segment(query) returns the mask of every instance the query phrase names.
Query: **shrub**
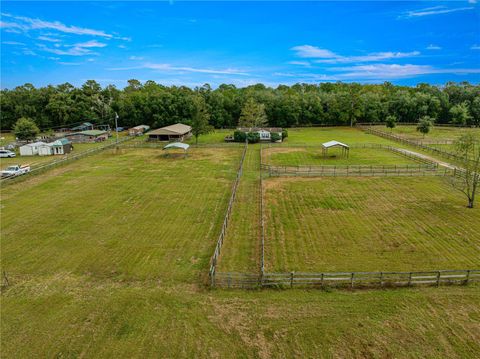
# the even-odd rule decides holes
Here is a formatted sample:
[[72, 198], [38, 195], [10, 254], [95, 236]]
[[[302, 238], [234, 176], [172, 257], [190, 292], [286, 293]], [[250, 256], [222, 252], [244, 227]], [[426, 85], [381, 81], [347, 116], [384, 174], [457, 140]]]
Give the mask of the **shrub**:
[[281, 140], [281, 136], [277, 133], [271, 133], [271, 142], [276, 142], [280, 140]]
[[259, 133], [255, 132], [251, 132], [247, 134], [248, 142], [251, 143], [258, 143], [260, 139], [260, 137]]
[[237, 131], [234, 132], [234, 142], [245, 142], [246, 138], [246, 133], [237, 130]]
[[282, 132], [282, 139], [286, 139], [288, 136], [288, 130], [286, 129], [285, 128]]

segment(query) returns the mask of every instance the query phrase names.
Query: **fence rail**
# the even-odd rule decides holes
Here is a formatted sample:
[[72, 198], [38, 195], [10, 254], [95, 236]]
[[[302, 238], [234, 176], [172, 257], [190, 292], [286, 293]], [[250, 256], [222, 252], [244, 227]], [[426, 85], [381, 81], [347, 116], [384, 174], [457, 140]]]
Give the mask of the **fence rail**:
[[438, 286], [448, 284], [468, 284], [472, 282], [480, 282], [480, 270], [433, 270], [429, 271], [387, 272], [334, 272], [312, 273], [296, 272], [274, 273], [264, 273], [262, 275], [247, 273], [234, 273], [230, 272], [226, 273], [220, 272], [215, 274], [215, 279], [212, 283], [212, 287], [227, 288], [326, 288], [330, 287], [341, 288], [370, 288], [393, 287], [403, 287], [423, 285], [431, 285]]
[[97, 147], [71, 155], [66, 155], [59, 159], [46, 163], [36, 165], [32, 165], [30, 172], [19, 176], [11, 177], [0, 179], [0, 183], [3, 185], [13, 183], [30, 177], [30, 176], [39, 174], [45, 171], [74, 161], [94, 154], [107, 149], [115, 147], [126, 142], [132, 138], [126, 137], [121, 139], [117, 142], [113, 142], [109, 143], [104, 146]]
[[305, 176], [328, 177], [363, 176], [445, 176], [452, 174], [452, 170], [447, 168], [440, 169], [436, 166], [419, 164], [420, 165], [358, 165], [336, 166], [274, 166], [263, 164], [262, 169], [266, 171], [270, 177], [281, 176]]
[[246, 154], [248, 148], [248, 144], [246, 141], [244, 148], [235, 180], [233, 186], [232, 192], [226, 212], [224, 218], [221, 231], [219, 235], [215, 249], [210, 261], [210, 267], [209, 274], [212, 287], [215, 286], [216, 274], [216, 267], [226, 233], [234, 201], [236, 197], [236, 193], [240, 180], [243, 170], [243, 165]]
[[420, 142], [408, 139], [392, 134], [387, 133], [370, 127], [364, 127], [360, 126], [361, 129], [369, 133], [401, 143], [420, 148], [422, 149], [447, 158], [459, 161], [465, 161], [466, 159], [454, 153], [446, 151], [436, 147], [429, 146]]

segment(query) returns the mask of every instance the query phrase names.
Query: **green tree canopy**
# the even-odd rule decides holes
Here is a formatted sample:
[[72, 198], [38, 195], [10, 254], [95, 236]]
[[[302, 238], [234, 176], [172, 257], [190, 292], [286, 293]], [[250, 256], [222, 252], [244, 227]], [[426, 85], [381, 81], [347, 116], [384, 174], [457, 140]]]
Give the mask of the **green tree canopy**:
[[20, 140], [24, 140], [29, 141], [34, 140], [39, 133], [40, 131], [35, 122], [28, 118], [23, 117], [19, 119], [18, 120], [14, 127], [14, 133], [16, 137]]
[[267, 117], [265, 111], [265, 104], [257, 103], [252, 97], [248, 98], [243, 107], [240, 115], [239, 124], [240, 127], [262, 127], [266, 126], [268, 122]]
[[428, 116], [424, 116], [419, 120], [416, 130], [417, 128], [417, 131], [423, 134], [423, 137], [430, 132], [431, 128], [433, 125], [434, 120], [430, 117]]
[[192, 118], [192, 132], [196, 140], [196, 144], [198, 144], [198, 136], [209, 133], [213, 128], [209, 124], [210, 115], [204, 99], [202, 95], [197, 95], [193, 97], [194, 108], [194, 112]]

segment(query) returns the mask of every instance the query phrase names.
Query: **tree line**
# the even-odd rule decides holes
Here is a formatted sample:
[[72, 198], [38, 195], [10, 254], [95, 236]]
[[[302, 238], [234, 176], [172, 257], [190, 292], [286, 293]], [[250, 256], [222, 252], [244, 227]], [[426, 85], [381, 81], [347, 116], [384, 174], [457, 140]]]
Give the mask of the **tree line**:
[[398, 123], [415, 123], [426, 116], [441, 124], [451, 123], [475, 126], [480, 126], [480, 86], [466, 82], [458, 83], [449, 82], [442, 86], [420, 84], [414, 87], [397, 86], [387, 82], [380, 84], [334, 83], [281, 85], [274, 89], [260, 84], [239, 88], [233, 85], [223, 84], [214, 90], [207, 84], [193, 89], [182, 86], [165, 86], [152, 81], [141, 82], [132, 78], [123, 90], [111, 85], [103, 87], [94, 80], [87, 80], [80, 88], [67, 83], [59, 85], [36, 88], [30, 83], [11, 89], [3, 89], [0, 93], [0, 114], [1, 130], [11, 130], [19, 118], [31, 118], [41, 130], [55, 129], [87, 121], [99, 124], [114, 124], [115, 113], [119, 114], [119, 126], [129, 127], [142, 124], [156, 128], [179, 122], [190, 123], [196, 121], [200, 105], [211, 128], [232, 128], [238, 126], [244, 106], [253, 102], [262, 107], [266, 117], [262, 123], [274, 127], [285, 127], [327, 125], [351, 125], [358, 122], [384, 122], [389, 115]]

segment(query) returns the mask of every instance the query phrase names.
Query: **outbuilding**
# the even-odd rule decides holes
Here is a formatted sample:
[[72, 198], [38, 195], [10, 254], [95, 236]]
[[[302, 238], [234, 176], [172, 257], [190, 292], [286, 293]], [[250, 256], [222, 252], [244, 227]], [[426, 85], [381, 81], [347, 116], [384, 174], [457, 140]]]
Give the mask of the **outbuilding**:
[[20, 154], [22, 156], [31, 156], [38, 155], [39, 151], [39, 147], [45, 145], [45, 143], [43, 142], [35, 142], [33, 143], [29, 143], [24, 145], [19, 148]]
[[322, 144], [322, 149], [323, 157], [326, 157], [330, 148], [336, 147], [340, 147], [342, 150], [342, 156], [344, 156], [348, 157], [349, 153], [349, 146], [345, 144], [338, 141], [333, 140]]
[[71, 127], [71, 131], [82, 131], [93, 130], [93, 124], [89, 122], [85, 122], [80, 125], [72, 128]]
[[143, 134], [149, 130], [150, 128], [150, 126], [144, 125], [139, 125], [129, 129], [129, 135], [132, 136], [139, 136]]
[[264, 128], [252, 127], [248, 128], [246, 127], [242, 127], [237, 129], [239, 131], [246, 133], [255, 133], [255, 132], [259, 134], [260, 141], [271, 141], [272, 135], [273, 133], [277, 134], [280, 139], [281, 142], [282, 140], [282, 133], [283, 129], [281, 128]]
[[87, 131], [83, 131], [70, 134], [66, 135], [65, 137], [69, 140], [74, 143], [87, 143], [103, 141], [107, 139], [108, 139], [108, 133], [107, 131], [99, 130], [85, 130]]
[[164, 127], [148, 132], [149, 141], [183, 141], [188, 138], [192, 136], [192, 129], [190, 126], [179, 123]]

